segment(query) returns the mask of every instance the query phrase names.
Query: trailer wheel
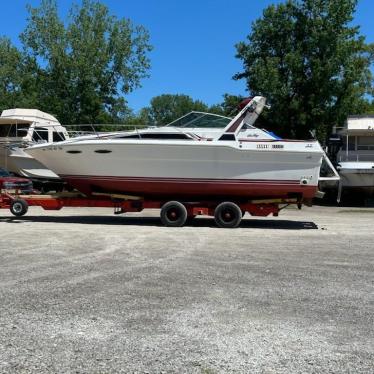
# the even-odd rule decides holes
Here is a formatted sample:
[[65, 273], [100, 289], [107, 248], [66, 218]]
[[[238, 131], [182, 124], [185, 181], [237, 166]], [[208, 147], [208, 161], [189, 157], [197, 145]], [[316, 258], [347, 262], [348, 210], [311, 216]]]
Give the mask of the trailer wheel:
[[26, 201], [21, 199], [16, 199], [12, 201], [10, 208], [10, 210], [13, 215], [18, 217], [22, 216], [26, 214], [28, 210], [28, 205]]
[[160, 216], [162, 222], [165, 226], [172, 227], [180, 227], [184, 225], [187, 219], [187, 210], [184, 205], [177, 201], [171, 201], [164, 204], [161, 209]]
[[242, 217], [242, 212], [238, 205], [234, 203], [230, 202], [223, 202], [216, 207], [214, 214], [215, 221], [217, 225], [222, 228], [234, 228], [238, 227], [241, 221]]

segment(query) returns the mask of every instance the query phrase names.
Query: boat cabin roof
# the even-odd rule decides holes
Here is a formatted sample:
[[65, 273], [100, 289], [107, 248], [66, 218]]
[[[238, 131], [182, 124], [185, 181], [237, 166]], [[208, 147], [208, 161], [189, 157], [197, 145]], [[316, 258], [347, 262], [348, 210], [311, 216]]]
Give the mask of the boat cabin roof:
[[49, 114], [36, 109], [13, 108], [15, 109], [8, 109], [3, 111], [0, 118], [9, 118], [9, 119], [13, 118], [19, 120], [24, 120], [30, 122], [43, 122], [53, 124], [59, 124], [58, 120], [53, 116]]
[[374, 115], [361, 115], [357, 116], [348, 116], [346, 125], [342, 131], [342, 134], [347, 135], [353, 135], [374, 136]]
[[0, 126], [16, 125], [18, 129], [22, 129], [22, 125], [25, 125], [24, 128], [27, 129], [32, 125], [36, 128], [43, 129], [52, 128], [52, 132], [66, 132], [66, 130], [59, 122], [55, 117], [49, 114], [36, 109], [28, 109], [16, 108], [14, 109], [8, 109], [3, 111], [0, 117]]
[[28, 120], [26, 120], [11, 118], [6, 118], [0, 117], [0, 125], [5, 125], [22, 124], [30, 124], [32, 123]]

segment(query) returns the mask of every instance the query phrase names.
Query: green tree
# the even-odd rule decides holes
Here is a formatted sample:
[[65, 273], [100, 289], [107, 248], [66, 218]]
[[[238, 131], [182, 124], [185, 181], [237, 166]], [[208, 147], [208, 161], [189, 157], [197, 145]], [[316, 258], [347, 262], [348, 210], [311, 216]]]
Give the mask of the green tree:
[[265, 119], [269, 127], [286, 136], [303, 138], [309, 136], [309, 131], [315, 129], [320, 139], [324, 138], [334, 124], [342, 124], [349, 114], [362, 112], [365, 107], [365, 94], [373, 95], [371, 67], [373, 60], [373, 45], [366, 44], [364, 37], [360, 35], [359, 28], [351, 24], [358, 0], [290, 0], [278, 5], [272, 5], [265, 9], [261, 18], [255, 21], [246, 42], [237, 43], [237, 57], [243, 61], [244, 71], [236, 75], [235, 79], [245, 79], [251, 95], [265, 95], [272, 107], [265, 115]]
[[370, 104], [368, 101], [367, 106], [365, 109], [365, 113], [367, 114], [374, 115], [374, 99]]
[[223, 95], [224, 100], [222, 103], [214, 105], [209, 108], [209, 112], [217, 114], [224, 116], [233, 116], [237, 113], [239, 108], [239, 104], [245, 99], [245, 97], [240, 95], [231, 95], [227, 93]]
[[28, 82], [28, 92], [33, 88], [39, 108], [55, 114], [61, 122], [66, 124], [120, 122], [130, 113], [123, 95], [140, 86], [141, 79], [146, 77], [150, 64], [147, 55], [151, 48], [147, 31], [141, 26], [134, 26], [130, 20], [124, 18], [120, 19], [110, 14], [106, 6], [95, 0], [83, 0], [81, 6], [72, 5], [66, 25], [59, 17], [56, 0], [42, 0], [38, 8], [27, 7], [30, 15], [26, 29], [20, 36], [24, 47], [23, 55], [27, 56], [26, 70], [33, 72]]
[[162, 94], [151, 99], [150, 106], [142, 109], [140, 115], [147, 124], [156, 125], [158, 126], [167, 124], [191, 111], [201, 111], [205, 112], [208, 110], [208, 106], [201, 101], [193, 99], [187, 95], [179, 94]]
[[20, 95], [21, 85], [20, 72], [21, 74], [20, 68], [22, 56], [20, 52], [12, 45], [9, 39], [2, 37], [0, 40], [0, 110], [11, 107], [14, 107], [18, 100]]

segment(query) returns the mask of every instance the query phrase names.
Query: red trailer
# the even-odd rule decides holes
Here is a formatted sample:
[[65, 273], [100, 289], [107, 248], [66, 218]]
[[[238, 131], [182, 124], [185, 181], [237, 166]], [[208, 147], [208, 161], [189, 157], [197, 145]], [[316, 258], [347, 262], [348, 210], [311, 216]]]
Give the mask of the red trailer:
[[200, 215], [204, 215], [213, 216], [217, 226], [225, 228], [233, 228], [238, 227], [245, 212], [253, 216], [278, 216], [280, 210], [291, 204], [296, 204], [301, 209], [302, 203], [299, 198], [265, 199], [242, 201], [190, 201], [160, 200], [148, 200], [137, 196], [133, 196], [117, 194], [105, 194], [98, 193], [89, 197], [78, 193], [63, 193], [48, 195], [41, 194], [25, 195], [20, 194], [15, 191], [11, 193], [8, 191], [2, 191], [0, 195], [0, 209], [9, 209], [13, 215], [20, 217], [26, 214], [29, 206], [37, 206], [41, 207], [45, 210], [59, 210], [64, 207], [108, 207], [113, 208], [115, 214], [120, 214], [130, 212], [140, 212], [144, 209], [160, 209], [160, 217], [163, 224], [172, 227], [179, 227], [184, 225], [188, 220]]

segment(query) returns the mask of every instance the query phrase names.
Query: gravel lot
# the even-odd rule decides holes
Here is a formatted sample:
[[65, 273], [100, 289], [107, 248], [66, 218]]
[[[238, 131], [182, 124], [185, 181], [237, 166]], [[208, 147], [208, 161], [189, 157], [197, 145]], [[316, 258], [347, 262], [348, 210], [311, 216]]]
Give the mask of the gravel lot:
[[107, 209], [66, 208], [58, 212], [45, 212], [38, 208], [30, 208], [28, 215], [20, 219], [12, 218], [7, 211], [0, 211], [0, 373], [206, 373], [374, 373], [374, 209], [314, 207], [301, 210], [287, 209], [278, 217], [262, 219], [246, 217], [240, 229], [228, 230], [215, 228], [212, 219], [200, 218], [191, 227], [167, 228], [161, 226], [155, 210], [129, 216], [112, 216], [112, 211]]

